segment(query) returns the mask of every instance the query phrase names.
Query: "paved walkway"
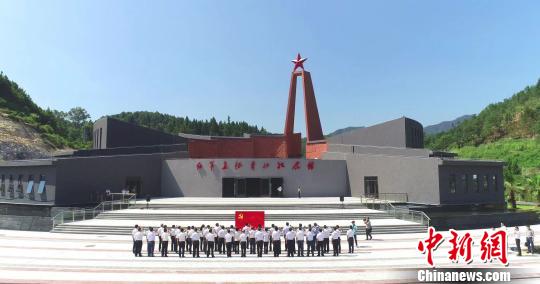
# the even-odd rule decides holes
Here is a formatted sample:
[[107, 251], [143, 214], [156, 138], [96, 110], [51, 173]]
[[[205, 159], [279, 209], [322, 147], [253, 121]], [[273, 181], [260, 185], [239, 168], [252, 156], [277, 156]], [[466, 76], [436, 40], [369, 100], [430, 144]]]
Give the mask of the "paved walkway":
[[[327, 256], [314, 258], [300, 257], [288, 258], [283, 255], [279, 259], [269, 255], [259, 258], [249, 255], [246, 259], [235, 255], [229, 259], [221, 255], [213, 259], [188, 257], [181, 259], [171, 252], [168, 258], [156, 257], [134, 258], [131, 252], [131, 236], [59, 234], [50, 233], [0, 230], [0, 282], [21, 283], [35, 282], [76, 283], [112, 282], [119, 283], [150, 282], [158, 283], [165, 282], [299, 282], [364, 282], [391, 283], [416, 281], [417, 268], [426, 268], [425, 256], [417, 251], [417, 242], [421, 239], [426, 238], [426, 234], [402, 234], [375, 236], [373, 240], [365, 241], [359, 235], [359, 245], [354, 254], [344, 253], [338, 257]], [[444, 242], [434, 254], [434, 260], [437, 267], [457, 267], [464, 268], [477, 267], [504, 268], [500, 263], [485, 264], [479, 260], [478, 247], [483, 230], [472, 230], [471, 232], [476, 243], [474, 249], [474, 260], [470, 265], [460, 264], [452, 264], [447, 257], [447, 252], [450, 248], [449, 241]], [[509, 253], [510, 268], [529, 268], [525, 270], [512, 271], [513, 279], [520, 278], [534, 282], [540, 281], [540, 255], [525, 255], [519, 258], [514, 251]], [[540, 234], [540, 225], [533, 226], [537, 236]], [[342, 242], [342, 251], [347, 252], [347, 244]], [[445, 237], [449, 237], [449, 232], [442, 232]]]

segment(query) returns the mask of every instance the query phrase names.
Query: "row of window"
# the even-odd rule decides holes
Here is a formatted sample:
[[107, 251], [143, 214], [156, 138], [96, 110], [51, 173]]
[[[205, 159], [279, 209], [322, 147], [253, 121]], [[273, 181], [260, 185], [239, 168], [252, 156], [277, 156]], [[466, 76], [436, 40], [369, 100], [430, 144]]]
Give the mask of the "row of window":
[[454, 174], [450, 174], [449, 183], [450, 194], [455, 194], [459, 188], [463, 193], [476, 192], [489, 192], [490, 187], [494, 192], [498, 192], [498, 186], [497, 175], [493, 174], [487, 174], [483, 175], [475, 174], [464, 174], [458, 175]]
[[33, 175], [29, 175], [26, 180], [26, 186], [23, 187], [24, 175], [20, 175], [16, 176], [12, 175], [7, 175], [2, 174], [0, 181], [0, 197], [11, 198], [25, 198], [25, 194], [29, 199], [35, 199], [35, 194], [40, 194], [43, 200], [46, 194], [46, 179], [44, 175], [40, 175], [37, 184]]

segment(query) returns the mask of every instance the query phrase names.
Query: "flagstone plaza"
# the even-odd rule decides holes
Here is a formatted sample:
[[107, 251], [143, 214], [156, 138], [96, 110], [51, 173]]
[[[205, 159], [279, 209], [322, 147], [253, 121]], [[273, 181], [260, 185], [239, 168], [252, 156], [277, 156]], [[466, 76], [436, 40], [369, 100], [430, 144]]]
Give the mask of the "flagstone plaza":
[[[286, 258], [284, 253], [279, 259], [266, 254], [260, 259], [252, 255], [242, 258], [236, 255], [229, 259], [222, 255], [218, 255], [213, 259], [202, 256], [194, 259], [190, 256], [181, 259], [171, 252], [168, 258], [156, 257], [134, 257], [131, 251], [131, 235], [79, 234], [15, 231], [1, 230], [0, 235], [0, 281], [12, 283], [38, 283], [42, 282], [63, 283], [86, 283], [107, 282], [124, 283], [147, 282], [184, 282], [188, 283], [201, 282], [356, 282], [372, 281], [379, 283], [388, 283], [416, 281], [416, 270], [426, 266], [425, 256], [416, 250], [418, 241], [426, 237], [426, 233], [374, 235], [373, 240], [367, 241], [360, 236], [359, 245], [354, 254], [345, 253], [347, 249], [347, 242], [342, 242], [342, 254], [338, 257], [330, 256], [309, 258], [305, 257]], [[512, 273], [512, 281], [519, 280], [534, 283], [540, 276], [540, 255], [530, 255], [524, 252], [523, 257], [518, 257], [515, 252], [510, 252], [508, 257], [510, 263], [509, 268], [527, 268]], [[496, 262], [485, 264], [480, 261], [477, 253], [479, 241], [474, 246], [474, 261], [468, 265], [460, 263], [452, 264], [446, 255], [451, 245], [446, 241], [434, 252], [434, 261], [437, 268], [451, 267], [472, 268], [478, 267], [499, 268], [505, 267]], [[480, 240], [483, 230], [471, 230], [473, 239]], [[536, 233], [540, 233], [540, 225], [533, 226]], [[449, 237], [449, 232], [442, 232], [445, 237]], [[144, 246], [143, 255], [147, 252]]]

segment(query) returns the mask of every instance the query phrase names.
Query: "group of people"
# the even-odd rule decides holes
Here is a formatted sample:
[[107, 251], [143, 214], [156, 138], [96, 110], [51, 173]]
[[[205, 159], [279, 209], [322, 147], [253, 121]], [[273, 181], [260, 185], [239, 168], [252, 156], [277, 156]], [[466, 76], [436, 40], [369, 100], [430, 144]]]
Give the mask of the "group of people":
[[[136, 224], [132, 232], [133, 242], [133, 252], [135, 256], [142, 256], [143, 239], [146, 238], [148, 256], [153, 258], [156, 242], [162, 257], [167, 257], [170, 243], [170, 251], [178, 254], [179, 257], [185, 257], [186, 251], [194, 257], [199, 257], [202, 252], [208, 257], [215, 257], [215, 253], [224, 254], [231, 258], [233, 253], [238, 254], [242, 257], [246, 257], [247, 249], [251, 255], [257, 254], [257, 258], [272, 251], [275, 258], [282, 254], [282, 240], [288, 257], [315, 256], [315, 250], [320, 257], [330, 253], [330, 244], [332, 242], [333, 256], [338, 256], [341, 252], [341, 241], [342, 229], [337, 225], [333, 227], [320, 226], [316, 223], [305, 226], [299, 224], [297, 228], [292, 226], [287, 222], [284, 227], [278, 227], [273, 224], [268, 228], [251, 226], [247, 224], [242, 228], [226, 227], [217, 223], [213, 226], [208, 225], [182, 227], [173, 225], [170, 228], [162, 224], [156, 231], [151, 226], [146, 230]], [[349, 253], [354, 253], [354, 247], [358, 247], [357, 236], [357, 226], [353, 220], [345, 232]], [[371, 233], [372, 229], [370, 219], [365, 217], [364, 221], [366, 228], [366, 240], [372, 239]]]

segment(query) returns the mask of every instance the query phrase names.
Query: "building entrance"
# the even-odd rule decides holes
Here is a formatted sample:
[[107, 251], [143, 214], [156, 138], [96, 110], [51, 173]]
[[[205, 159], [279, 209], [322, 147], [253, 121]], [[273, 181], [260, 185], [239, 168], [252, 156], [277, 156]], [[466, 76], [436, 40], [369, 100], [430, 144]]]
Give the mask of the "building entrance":
[[365, 177], [364, 178], [364, 184], [365, 196], [374, 197], [374, 198], [378, 198], [378, 177], [376, 176], [367, 176]]
[[283, 178], [245, 178], [240, 177], [236, 178], [222, 178], [222, 197], [282, 197], [282, 191], [280, 192], [277, 188], [282, 187], [283, 183]]

